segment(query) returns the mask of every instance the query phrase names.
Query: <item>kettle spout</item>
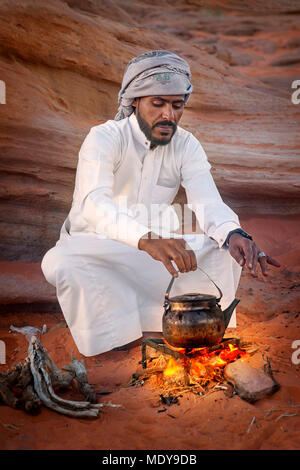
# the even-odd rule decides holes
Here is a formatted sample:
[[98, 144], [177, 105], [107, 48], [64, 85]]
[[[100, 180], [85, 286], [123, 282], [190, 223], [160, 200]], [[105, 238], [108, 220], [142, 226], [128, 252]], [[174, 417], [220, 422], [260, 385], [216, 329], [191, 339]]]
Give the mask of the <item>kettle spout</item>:
[[225, 325], [225, 329], [226, 329], [229, 323], [233, 312], [235, 308], [240, 301], [239, 299], [234, 299], [232, 303], [223, 311]]

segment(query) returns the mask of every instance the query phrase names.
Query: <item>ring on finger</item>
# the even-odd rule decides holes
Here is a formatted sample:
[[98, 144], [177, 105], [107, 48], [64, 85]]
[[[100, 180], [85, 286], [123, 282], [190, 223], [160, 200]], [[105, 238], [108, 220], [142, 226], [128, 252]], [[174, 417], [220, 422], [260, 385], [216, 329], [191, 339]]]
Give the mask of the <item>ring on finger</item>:
[[258, 253], [258, 258], [266, 257], [266, 254], [262, 251]]

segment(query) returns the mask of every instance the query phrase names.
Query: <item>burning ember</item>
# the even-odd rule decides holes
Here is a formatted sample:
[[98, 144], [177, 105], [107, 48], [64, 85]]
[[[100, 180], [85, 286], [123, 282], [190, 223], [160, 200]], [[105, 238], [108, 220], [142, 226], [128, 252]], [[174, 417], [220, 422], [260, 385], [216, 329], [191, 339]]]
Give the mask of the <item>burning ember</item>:
[[[144, 382], [146, 380], [156, 386], [168, 393], [175, 390], [178, 392], [189, 391], [200, 394], [205, 394], [211, 389], [224, 381], [223, 371], [227, 364], [248, 355], [245, 349], [239, 344], [239, 340], [231, 337], [230, 340], [223, 340], [220, 344], [210, 347], [195, 348], [191, 349], [177, 348], [173, 347], [163, 340], [155, 339], [148, 339], [144, 341], [142, 348], [143, 357], [141, 362], [145, 370], [143, 374], [136, 376], [136, 379]], [[152, 349], [152, 357], [146, 359], [146, 346]]]
[[218, 379], [222, 368], [228, 363], [233, 361], [241, 357], [247, 353], [230, 343], [228, 343], [224, 349], [213, 351], [206, 347], [194, 349], [188, 351], [182, 348], [174, 348], [169, 345], [167, 346], [182, 353], [183, 357], [176, 360], [175, 358], [171, 357], [168, 361], [167, 365], [163, 372], [163, 375], [166, 380], [171, 379], [176, 382], [176, 377], [181, 381], [184, 376], [189, 375], [189, 382]]

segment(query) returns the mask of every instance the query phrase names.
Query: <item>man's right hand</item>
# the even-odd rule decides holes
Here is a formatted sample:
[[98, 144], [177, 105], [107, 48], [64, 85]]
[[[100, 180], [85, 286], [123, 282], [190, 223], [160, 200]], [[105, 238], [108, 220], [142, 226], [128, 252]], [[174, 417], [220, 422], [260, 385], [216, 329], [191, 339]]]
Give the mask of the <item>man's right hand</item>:
[[154, 238], [158, 235], [154, 235], [151, 239], [151, 232], [140, 239], [138, 245], [139, 249], [147, 252], [154, 259], [162, 262], [166, 268], [173, 277], [178, 277], [178, 273], [171, 262], [173, 260], [181, 273], [197, 270], [197, 260], [194, 251], [186, 248], [186, 243], [184, 239], [178, 239], [170, 238], [172, 239]]

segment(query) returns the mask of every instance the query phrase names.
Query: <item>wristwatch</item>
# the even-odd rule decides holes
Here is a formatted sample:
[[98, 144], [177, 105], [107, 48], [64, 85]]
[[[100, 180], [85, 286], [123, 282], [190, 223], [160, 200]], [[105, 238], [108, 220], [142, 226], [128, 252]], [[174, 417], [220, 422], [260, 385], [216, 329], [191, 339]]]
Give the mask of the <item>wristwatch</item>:
[[253, 240], [252, 236], [242, 229], [241, 228], [237, 228], [237, 229], [230, 231], [228, 234], [224, 244], [228, 247], [229, 245], [229, 241], [232, 234], [237, 233], [238, 233], [244, 237], [249, 239], [252, 240]]

